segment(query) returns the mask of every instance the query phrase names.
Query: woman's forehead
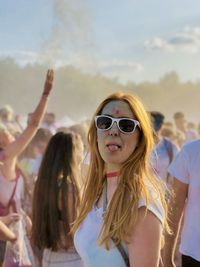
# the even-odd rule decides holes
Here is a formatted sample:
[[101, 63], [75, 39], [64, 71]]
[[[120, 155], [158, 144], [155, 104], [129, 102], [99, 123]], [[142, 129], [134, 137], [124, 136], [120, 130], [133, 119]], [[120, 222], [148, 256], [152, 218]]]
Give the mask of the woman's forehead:
[[133, 115], [133, 113], [128, 103], [124, 101], [118, 100], [114, 100], [112, 101], [111, 101], [104, 106], [101, 113], [104, 114], [116, 116], [121, 117], [125, 116], [126, 117], [132, 117]]

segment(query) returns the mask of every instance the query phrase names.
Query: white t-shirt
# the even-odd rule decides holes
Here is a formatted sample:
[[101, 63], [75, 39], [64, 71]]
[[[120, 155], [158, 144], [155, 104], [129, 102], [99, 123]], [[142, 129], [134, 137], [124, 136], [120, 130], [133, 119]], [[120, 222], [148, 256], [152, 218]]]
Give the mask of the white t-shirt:
[[169, 167], [169, 171], [171, 175], [175, 177], [182, 182], [188, 185], [188, 198], [186, 204], [184, 215], [184, 221], [181, 236], [180, 252], [185, 255], [187, 255], [199, 261], [200, 261], [200, 139], [199, 139], [185, 145]]
[[198, 136], [196, 132], [192, 130], [187, 130], [185, 134], [185, 144], [187, 144], [187, 143], [195, 140], [195, 138], [196, 140]]
[[[97, 242], [99, 235], [103, 222], [103, 208], [97, 208], [95, 205], [92, 210], [88, 214], [84, 221], [76, 232], [74, 238], [74, 244], [77, 251], [81, 257], [84, 263], [84, 267], [126, 267], [123, 259], [117, 248], [116, 248], [113, 243], [111, 239], [110, 244], [110, 250], [106, 250], [103, 246], [98, 246]], [[153, 190], [154, 189], [150, 188], [150, 192], [151, 196], [156, 200], [148, 203], [148, 209], [156, 215], [163, 225], [164, 217], [164, 211], [160, 201], [156, 194], [153, 194]], [[146, 206], [145, 200], [141, 198], [139, 202], [138, 208], [143, 207], [141, 206]], [[128, 248], [124, 243], [124, 248], [128, 256]]]
[[162, 138], [158, 144], [157, 143], [151, 154], [151, 163], [155, 172], [162, 180], [166, 182], [167, 177], [168, 173], [168, 170], [167, 170], [170, 163], [169, 151], [171, 150], [172, 154], [172, 158], [173, 158], [177, 155], [178, 151], [179, 151], [177, 146], [172, 142], [166, 138]]

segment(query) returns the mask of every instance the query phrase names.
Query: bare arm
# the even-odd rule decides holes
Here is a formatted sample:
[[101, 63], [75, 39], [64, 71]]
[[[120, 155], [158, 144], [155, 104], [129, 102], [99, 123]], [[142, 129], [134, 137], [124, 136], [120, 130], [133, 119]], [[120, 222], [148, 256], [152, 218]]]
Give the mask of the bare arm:
[[48, 101], [48, 97], [51, 91], [53, 84], [54, 74], [53, 70], [48, 70], [46, 77], [46, 79], [43, 92], [39, 102], [36, 108], [31, 117], [30, 122], [27, 127], [17, 139], [13, 142], [8, 145], [7, 146], [4, 151], [4, 156], [5, 160], [14, 158], [18, 156], [26, 147], [29, 143], [35, 134], [44, 116], [47, 106]]
[[174, 255], [176, 247], [177, 239], [179, 231], [180, 225], [181, 220], [185, 204], [185, 202], [187, 198], [188, 189], [188, 185], [181, 182], [175, 178], [174, 179], [173, 186], [172, 188], [174, 192], [174, 196], [171, 199], [169, 205], [169, 225], [172, 231], [172, 235], [167, 235], [166, 237], [164, 251], [164, 259], [163, 257], [164, 265], [166, 267], [170, 267], [175, 266], [174, 259]]
[[15, 234], [8, 228], [8, 225], [13, 222], [18, 220], [19, 219], [19, 215], [15, 213], [11, 213], [13, 214], [10, 214], [4, 217], [0, 217], [0, 240], [7, 241], [15, 241], [17, 238]]
[[7, 241], [15, 241], [16, 239], [16, 237], [14, 233], [1, 221], [0, 222], [0, 240]]
[[139, 209], [138, 218], [131, 238], [131, 242], [128, 246], [130, 265], [130, 267], [157, 267], [159, 263], [161, 245], [162, 227], [161, 223], [157, 217], [150, 211], [147, 212], [145, 217], [145, 208], [143, 207]]

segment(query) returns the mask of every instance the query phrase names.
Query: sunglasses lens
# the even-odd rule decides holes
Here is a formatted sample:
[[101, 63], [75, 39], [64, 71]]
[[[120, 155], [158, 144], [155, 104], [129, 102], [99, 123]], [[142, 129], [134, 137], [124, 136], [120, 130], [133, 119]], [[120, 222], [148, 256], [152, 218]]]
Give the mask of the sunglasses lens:
[[103, 117], [98, 117], [96, 122], [98, 129], [105, 130], [109, 128], [110, 127], [112, 123], [112, 119], [107, 117], [101, 116]]
[[119, 127], [121, 130], [122, 131], [128, 133], [133, 132], [133, 131], [135, 128], [135, 122], [127, 119], [121, 119], [119, 122]]

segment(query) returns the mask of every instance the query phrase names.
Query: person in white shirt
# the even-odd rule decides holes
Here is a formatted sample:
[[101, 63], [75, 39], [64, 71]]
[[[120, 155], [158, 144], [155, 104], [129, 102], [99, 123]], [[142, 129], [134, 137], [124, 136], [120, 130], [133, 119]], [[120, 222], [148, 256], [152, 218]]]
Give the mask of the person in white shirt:
[[174, 197], [171, 198], [170, 204], [169, 215], [170, 215], [169, 220], [172, 231], [175, 234], [167, 236], [166, 240], [165, 255], [164, 259], [165, 263], [164, 267], [170, 267], [175, 266], [174, 261], [174, 252], [176, 245], [176, 239], [178, 235], [181, 219], [183, 216], [183, 226], [181, 232], [181, 236], [180, 251], [182, 255], [182, 267], [193, 267], [200, 266], [200, 196], [200, 140], [198, 139], [183, 146], [183, 147], [169, 167], [169, 172], [174, 178], [173, 188], [174, 192]]
[[149, 154], [154, 145], [151, 126], [148, 115], [139, 99], [134, 95], [118, 92], [108, 97], [99, 105], [91, 122], [88, 135], [90, 158], [89, 171], [80, 205], [78, 217], [73, 226], [74, 238], [74, 244], [86, 267], [123, 267], [127, 266], [158, 267], [160, 256], [161, 240], [163, 228], [167, 229], [166, 218], [166, 203], [163, 190], [160, 184], [160, 180], [156, 179], [149, 165]]
[[169, 138], [161, 136], [162, 127], [164, 122], [165, 117], [161, 112], [155, 111], [151, 111], [150, 113], [152, 121], [155, 138], [154, 137], [155, 142], [155, 146], [152, 152], [151, 157], [151, 162], [153, 166], [153, 168], [157, 175], [165, 182], [169, 189], [172, 181], [167, 169], [169, 165], [177, 154], [179, 150], [178, 146], [169, 139]]

